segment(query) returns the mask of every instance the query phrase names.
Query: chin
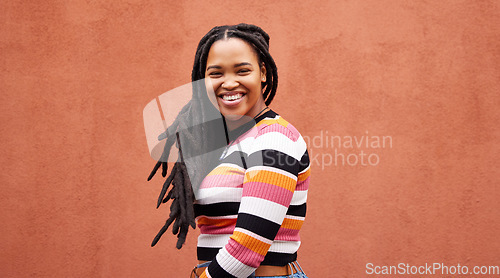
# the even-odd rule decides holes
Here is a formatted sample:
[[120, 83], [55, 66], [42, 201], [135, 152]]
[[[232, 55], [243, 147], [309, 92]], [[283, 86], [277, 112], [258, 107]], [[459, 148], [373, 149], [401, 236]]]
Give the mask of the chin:
[[243, 116], [244, 115], [233, 114], [229, 114], [225, 113], [223, 114], [226, 120], [232, 121], [236, 121], [240, 120]]

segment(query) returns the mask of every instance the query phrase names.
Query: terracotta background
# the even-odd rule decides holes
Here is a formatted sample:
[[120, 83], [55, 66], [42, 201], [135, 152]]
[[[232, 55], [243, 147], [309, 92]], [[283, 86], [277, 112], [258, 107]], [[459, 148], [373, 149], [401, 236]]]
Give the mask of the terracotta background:
[[0, 277], [186, 277], [195, 262], [196, 231], [191, 230], [185, 247], [179, 251], [174, 248], [175, 239], [168, 233], [154, 249], [148, 246], [168, 214], [168, 206], [154, 209], [162, 181], [159, 177], [148, 183], [146, 178], [155, 163], [148, 153], [142, 119], [142, 108], [159, 94], [189, 82], [195, 49], [200, 38], [213, 26], [246, 22], [259, 25], [271, 35], [271, 50], [279, 69], [279, 92], [271, 107], [311, 138], [324, 134], [344, 136], [392, 136], [392, 147], [381, 148], [361, 147], [337, 149], [345, 155], [361, 153], [376, 155], [380, 160], [376, 166], [320, 164], [322, 159], [336, 150], [323, 146], [309, 146], [314, 156], [307, 218], [302, 233], [303, 242], [299, 254], [300, 262], [310, 277], [374, 277], [365, 273], [367, 263], [378, 265], [441, 263], [448, 265], [500, 265], [499, 169], [500, 5], [498, 1], [189, 1], [74, 1], [2, 1], [0, 5], [1, 105]]

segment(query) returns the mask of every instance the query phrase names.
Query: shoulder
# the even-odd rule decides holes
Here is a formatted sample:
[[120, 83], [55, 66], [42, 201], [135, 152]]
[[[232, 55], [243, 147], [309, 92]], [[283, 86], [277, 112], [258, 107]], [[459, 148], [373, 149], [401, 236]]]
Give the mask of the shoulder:
[[290, 141], [296, 142], [300, 139], [302, 139], [300, 132], [290, 123], [278, 114], [271, 110], [270, 113], [265, 113], [267, 114], [265, 118], [256, 123], [257, 131], [257, 137], [259, 137], [270, 133], [281, 134], [286, 136]]
[[299, 161], [300, 161], [307, 152], [307, 146], [299, 131], [290, 123], [273, 111], [269, 111], [265, 116], [257, 121], [255, 137], [252, 150], [253, 152], [257, 151], [270, 150], [284, 154], [294, 158]]

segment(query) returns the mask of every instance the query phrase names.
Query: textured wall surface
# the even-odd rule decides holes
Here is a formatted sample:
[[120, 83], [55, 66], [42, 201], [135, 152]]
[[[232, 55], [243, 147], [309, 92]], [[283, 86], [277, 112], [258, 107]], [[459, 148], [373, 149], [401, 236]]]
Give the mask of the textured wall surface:
[[366, 264], [382, 265], [440, 263], [447, 265], [500, 265], [499, 169], [500, 47], [500, 3], [496, 1], [185, 1], [2, 1], [0, 5], [1, 166], [0, 267], [1, 277], [186, 277], [195, 262], [196, 231], [191, 230], [183, 250], [175, 250], [175, 238], [167, 234], [154, 249], [148, 246], [168, 214], [167, 207], [154, 209], [162, 178], [145, 181], [154, 163], [148, 153], [141, 112], [149, 101], [169, 90], [189, 82], [194, 54], [199, 39], [213, 26], [244, 22], [258, 24], [271, 35], [271, 50], [279, 69], [279, 91], [271, 107], [292, 123], [309, 139], [313, 162], [307, 218], [303, 228], [299, 260], [310, 277], [374, 277], [366, 274]]

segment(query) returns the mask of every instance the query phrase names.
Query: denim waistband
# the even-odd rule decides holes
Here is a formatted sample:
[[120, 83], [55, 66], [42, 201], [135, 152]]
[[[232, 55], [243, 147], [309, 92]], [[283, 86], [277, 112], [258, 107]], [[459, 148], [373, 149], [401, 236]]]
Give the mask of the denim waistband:
[[200, 264], [197, 265], [196, 268], [208, 267], [211, 262], [212, 261], [210, 261]]
[[[307, 277], [303, 271], [298, 261], [295, 261], [291, 263], [288, 263], [288, 267], [289, 267], [292, 274], [289, 275], [279, 276], [262, 277], [265, 278], [307, 278]], [[195, 269], [198, 268], [208, 267], [210, 265], [211, 261], [209, 261], [204, 263], [196, 265]], [[255, 272], [249, 276], [249, 278], [253, 278], [253, 277], [257, 278], [261, 276], [255, 276]], [[195, 277], [199, 277], [197, 276], [195, 275]], [[192, 271], [195, 272], [195, 270]]]

